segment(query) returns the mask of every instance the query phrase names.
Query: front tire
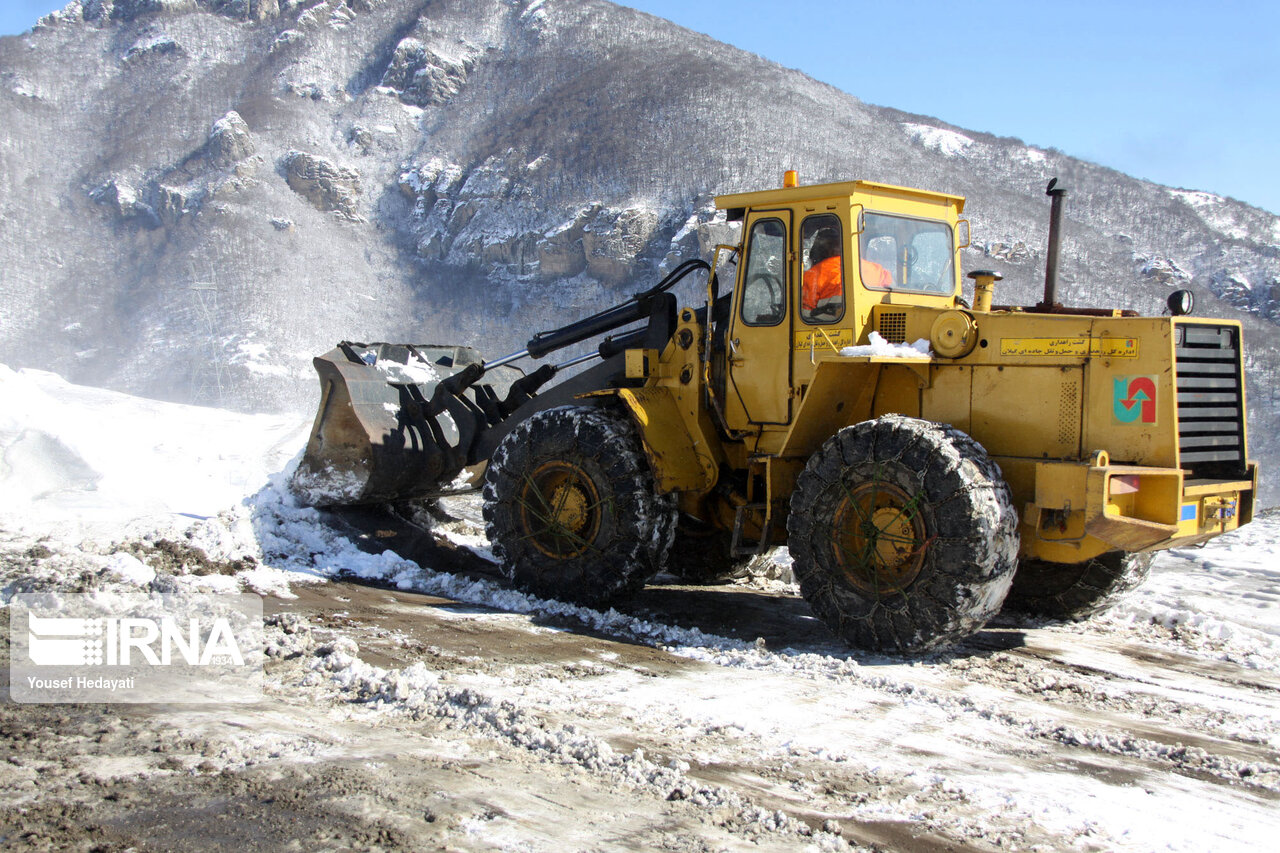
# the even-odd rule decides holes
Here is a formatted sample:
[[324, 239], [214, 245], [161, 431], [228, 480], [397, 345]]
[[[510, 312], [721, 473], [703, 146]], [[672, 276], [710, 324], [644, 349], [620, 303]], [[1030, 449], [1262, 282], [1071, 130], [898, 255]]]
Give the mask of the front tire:
[[856, 648], [917, 653], [958, 639], [977, 630], [998, 612], [1009, 588], [1018, 555], [1017, 515], [998, 467], [972, 438], [951, 427], [894, 414], [845, 428], [826, 441], [810, 459], [793, 492], [788, 528], [793, 569], [805, 600], [830, 629]]
[[632, 422], [606, 409], [564, 406], [535, 414], [510, 433], [494, 452], [485, 475], [484, 512], [487, 533], [506, 577], [519, 587], [537, 595], [595, 605], [638, 591], [646, 580], [662, 568], [674, 534], [676, 515], [674, 495], [659, 495]]
[[1036, 559], [1024, 559], [1019, 563], [1006, 604], [1007, 610], [1065, 620], [1084, 620], [1107, 609], [1124, 595], [1141, 585], [1148, 577], [1154, 553], [1127, 553], [1118, 551], [1105, 553], [1086, 561], [1070, 564], [1055, 563]]

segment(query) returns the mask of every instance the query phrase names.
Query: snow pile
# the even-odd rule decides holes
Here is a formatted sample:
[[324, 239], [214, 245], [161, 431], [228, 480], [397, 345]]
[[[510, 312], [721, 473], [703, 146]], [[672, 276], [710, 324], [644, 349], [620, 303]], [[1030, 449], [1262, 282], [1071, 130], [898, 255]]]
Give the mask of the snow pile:
[[240, 415], [208, 408], [161, 403], [69, 383], [53, 374], [32, 370], [15, 371], [0, 364], [0, 512], [6, 526], [74, 541], [78, 536], [116, 534], [135, 526], [141, 529], [176, 526], [212, 516], [256, 490], [271, 471], [280, 469], [300, 445], [307, 424], [291, 417]]
[[846, 347], [840, 350], [840, 355], [847, 357], [859, 356], [864, 357], [902, 358], [911, 358], [932, 357], [929, 340], [921, 338], [910, 344], [897, 344], [888, 342], [877, 331], [871, 331], [869, 337], [869, 344], [865, 345]]

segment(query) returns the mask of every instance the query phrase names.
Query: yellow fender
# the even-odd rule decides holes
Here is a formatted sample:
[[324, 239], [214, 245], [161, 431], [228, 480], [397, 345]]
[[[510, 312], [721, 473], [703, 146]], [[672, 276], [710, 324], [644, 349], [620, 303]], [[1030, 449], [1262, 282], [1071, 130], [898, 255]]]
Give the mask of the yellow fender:
[[639, 429], [644, 449], [654, 473], [657, 489], [660, 493], [709, 491], [716, 483], [719, 467], [712, 450], [703, 439], [696, 411], [684, 412], [674, 393], [663, 387], [613, 389], [582, 396], [616, 396], [624, 405]]

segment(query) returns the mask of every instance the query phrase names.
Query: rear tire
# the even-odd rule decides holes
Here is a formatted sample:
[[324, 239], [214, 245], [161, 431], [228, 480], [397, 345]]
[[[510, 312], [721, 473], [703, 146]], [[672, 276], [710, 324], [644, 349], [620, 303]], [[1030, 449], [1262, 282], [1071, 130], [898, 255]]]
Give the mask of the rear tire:
[[999, 469], [973, 439], [952, 427], [894, 415], [847, 427], [826, 441], [808, 462], [792, 496], [788, 532], [794, 572], [805, 600], [830, 629], [856, 648], [916, 653], [960, 638], [977, 630], [998, 611], [1011, 582], [1018, 551], [1017, 514]]
[[1006, 604], [1007, 610], [1065, 620], [1082, 620], [1108, 609], [1121, 597], [1140, 586], [1148, 577], [1154, 553], [1108, 552], [1086, 561], [1072, 564], [1055, 563], [1031, 558], [1020, 560]]
[[659, 495], [632, 422], [604, 408], [562, 407], [535, 414], [510, 433], [495, 450], [486, 472], [484, 489], [486, 530], [506, 577], [519, 587], [537, 595], [595, 605], [640, 590], [646, 580], [662, 568], [675, 531], [675, 495]]

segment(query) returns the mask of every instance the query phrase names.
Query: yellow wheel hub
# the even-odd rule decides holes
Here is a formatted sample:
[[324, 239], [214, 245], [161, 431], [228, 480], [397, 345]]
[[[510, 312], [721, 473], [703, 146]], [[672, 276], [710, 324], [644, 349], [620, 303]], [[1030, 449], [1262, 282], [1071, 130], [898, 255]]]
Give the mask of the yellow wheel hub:
[[587, 518], [587, 496], [577, 483], [559, 485], [554, 490], [550, 500], [553, 516], [550, 520], [555, 524], [572, 531], [579, 531], [584, 525]]
[[832, 545], [835, 564], [854, 587], [867, 595], [881, 597], [901, 592], [915, 580], [922, 568], [927, 548], [926, 529], [916, 499], [897, 486], [874, 481], [857, 485], [847, 490], [833, 517]]
[[543, 463], [527, 476], [519, 497], [522, 535], [545, 555], [557, 559], [571, 559], [592, 548], [601, 523], [601, 500], [595, 482], [585, 470], [573, 462], [558, 460]]

